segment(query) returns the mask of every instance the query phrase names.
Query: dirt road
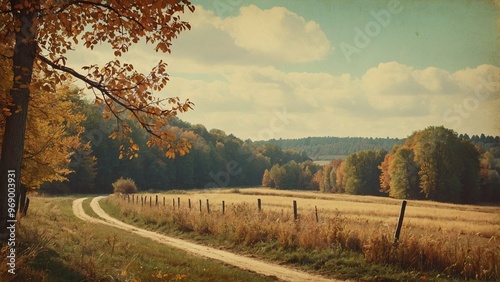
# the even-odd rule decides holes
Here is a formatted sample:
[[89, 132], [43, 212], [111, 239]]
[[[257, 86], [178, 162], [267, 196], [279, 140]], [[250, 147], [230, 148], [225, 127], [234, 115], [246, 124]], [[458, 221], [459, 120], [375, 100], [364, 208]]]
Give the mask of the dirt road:
[[103, 219], [98, 219], [88, 216], [83, 209], [83, 201], [87, 198], [82, 198], [78, 199], [73, 202], [73, 212], [79, 218], [85, 221], [104, 224], [129, 231], [140, 236], [148, 238], [156, 242], [180, 249], [196, 255], [214, 259], [239, 268], [255, 272], [267, 276], [275, 277], [281, 281], [295, 281], [299, 282], [314, 281], [339, 281], [330, 279], [285, 267], [228, 252], [170, 237], [161, 234], [146, 230], [127, 224], [109, 216], [99, 205], [99, 200], [105, 197], [97, 197], [92, 199], [90, 205], [94, 212]]

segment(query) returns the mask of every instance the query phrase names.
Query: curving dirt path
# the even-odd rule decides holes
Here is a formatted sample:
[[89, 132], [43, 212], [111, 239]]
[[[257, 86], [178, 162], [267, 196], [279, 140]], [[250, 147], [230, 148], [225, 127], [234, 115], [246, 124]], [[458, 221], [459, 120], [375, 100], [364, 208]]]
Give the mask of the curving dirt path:
[[282, 281], [295, 281], [299, 282], [314, 281], [340, 281], [328, 279], [323, 277], [292, 269], [282, 266], [250, 258], [225, 251], [197, 244], [174, 238], [150, 231], [139, 228], [125, 223], [110, 216], [100, 207], [99, 200], [106, 197], [101, 197], [92, 198], [90, 205], [93, 211], [103, 219], [98, 219], [88, 216], [83, 209], [83, 201], [88, 198], [81, 198], [74, 201], [72, 206], [74, 214], [79, 218], [85, 221], [104, 224], [125, 230], [160, 243], [183, 250], [196, 255], [214, 259], [239, 268], [255, 272], [267, 276], [275, 277]]

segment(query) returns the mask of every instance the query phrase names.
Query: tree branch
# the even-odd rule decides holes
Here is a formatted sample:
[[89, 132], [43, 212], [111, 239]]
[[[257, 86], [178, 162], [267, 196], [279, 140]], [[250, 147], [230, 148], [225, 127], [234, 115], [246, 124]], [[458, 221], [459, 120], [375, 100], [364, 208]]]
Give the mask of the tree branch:
[[[93, 88], [99, 90], [103, 96], [106, 96], [119, 105], [130, 111], [147, 132], [156, 137], [161, 139], [161, 136], [151, 130], [151, 125], [142, 121], [138, 116], [138, 112], [142, 112], [145, 114], [151, 114], [151, 113], [140, 109], [131, 105], [128, 105], [113, 95], [106, 87], [106, 86], [94, 81], [72, 69], [68, 67], [59, 65], [53, 62], [42, 55], [38, 54], [37, 56], [41, 61], [55, 69], [69, 74], [79, 79], [87, 84]], [[108, 104], [109, 109], [118, 120], [122, 120], [112, 109]]]
[[109, 10], [113, 12], [121, 18], [124, 18], [134, 22], [138, 25], [143, 29], [146, 30], [146, 29], [143, 24], [133, 17], [127, 16], [125, 16], [121, 14], [114, 8], [109, 5], [107, 5], [103, 3], [97, 3], [89, 1], [81, 0], [83, 1], [75, 1], [75, 3], [80, 4], [95, 6], [103, 8]]
[[27, 151], [25, 153], [24, 159], [26, 160], [33, 159], [38, 155], [42, 153], [45, 149], [49, 147], [49, 145], [54, 144], [50, 141], [53, 141], [55, 134], [56, 136], [57, 131], [52, 134], [52, 135], [47, 141], [37, 152], [31, 153]]

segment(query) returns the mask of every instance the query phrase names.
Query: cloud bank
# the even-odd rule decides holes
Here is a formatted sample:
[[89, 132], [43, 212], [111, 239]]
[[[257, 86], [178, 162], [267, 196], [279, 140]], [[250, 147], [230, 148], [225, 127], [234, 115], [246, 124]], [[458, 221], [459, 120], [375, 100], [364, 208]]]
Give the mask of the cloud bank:
[[[145, 70], [150, 69], [160, 58], [169, 63], [170, 82], [164, 92], [157, 94], [163, 97], [177, 96], [191, 99], [196, 105], [194, 111], [183, 114], [181, 118], [192, 123], [202, 123], [208, 128], [218, 128], [244, 139], [293, 138], [311, 136], [337, 136], [406, 137], [414, 131], [433, 125], [444, 125], [460, 133], [500, 135], [500, 122], [497, 110], [500, 106], [500, 68], [489, 63], [452, 72], [432, 66], [419, 69], [396, 61], [385, 61], [368, 69], [360, 76], [352, 76], [348, 71], [340, 75], [316, 71], [310, 65], [326, 59], [335, 49], [318, 23], [310, 21], [283, 7], [264, 9], [252, 5], [241, 7], [237, 15], [223, 18], [217, 16], [214, 12], [198, 6], [195, 13], [182, 18], [190, 22], [192, 29], [181, 34], [173, 43], [172, 54], [161, 55], [150, 51], [152, 47], [141, 44], [133, 47], [123, 59]], [[80, 56], [76, 62], [87, 64], [86, 60], [106, 60], [105, 50], [97, 48], [90, 57]], [[275, 126], [278, 119], [282, 126]]]

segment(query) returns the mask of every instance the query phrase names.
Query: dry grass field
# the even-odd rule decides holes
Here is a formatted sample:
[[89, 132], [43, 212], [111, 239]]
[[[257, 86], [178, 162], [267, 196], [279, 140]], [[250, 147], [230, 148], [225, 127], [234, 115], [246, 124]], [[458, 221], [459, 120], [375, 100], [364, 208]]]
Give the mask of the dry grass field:
[[[367, 263], [394, 265], [406, 270], [432, 272], [461, 279], [500, 280], [500, 207], [490, 206], [457, 205], [424, 201], [408, 201], [399, 244], [393, 246], [393, 236], [399, 214], [401, 201], [388, 198], [355, 196], [301, 191], [287, 191], [255, 188], [201, 191], [179, 191], [179, 193], [135, 195], [134, 204], [130, 198], [111, 198], [125, 216], [137, 220], [141, 217], [147, 225], [159, 227], [174, 224], [182, 231], [216, 236], [234, 244], [253, 245], [272, 242], [281, 248], [299, 248], [312, 251], [331, 249], [361, 253]], [[297, 201], [299, 220], [294, 220], [292, 202]], [[257, 208], [257, 200], [261, 199], [261, 213]], [[210, 213], [207, 212], [207, 199], [210, 205]], [[222, 200], [225, 204], [224, 214], [222, 210]], [[316, 208], [318, 212], [318, 221], [316, 221]], [[155, 200], [158, 195], [158, 208]], [[191, 209], [187, 208], [190, 201]], [[200, 213], [200, 199], [202, 205]]]

